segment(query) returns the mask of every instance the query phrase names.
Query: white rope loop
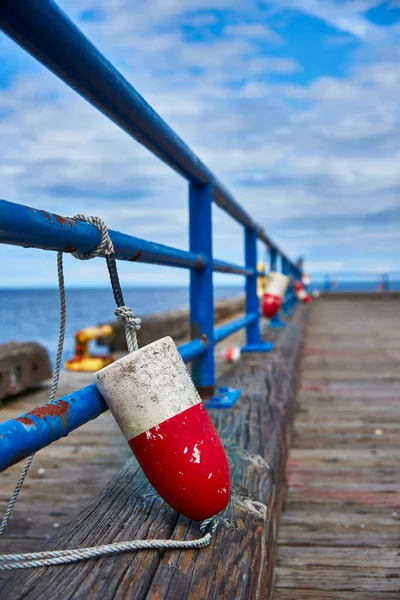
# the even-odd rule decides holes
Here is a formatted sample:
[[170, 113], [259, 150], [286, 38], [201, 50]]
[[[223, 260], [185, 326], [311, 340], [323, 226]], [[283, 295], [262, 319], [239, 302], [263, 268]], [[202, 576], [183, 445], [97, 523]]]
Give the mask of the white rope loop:
[[88, 260], [100, 256], [110, 255], [114, 253], [114, 247], [108, 232], [108, 229], [103, 220], [96, 216], [87, 216], [80, 214], [73, 216], [73, 220], [85, 222], [94, 226], [101, 234], [101, 238], [96, 248], [90, 252], [86, 253], [73, 252], [71, 255], [80, 260]]
[[[218, 517], [214, 517], [205, 520], [201, 525], [200, 528], [204, 536], [196, 540], [138, 540], [122, 542], [117, 542], [105, 545], [77, 549], [6, 555], [0, 556], [0, 571], [8, 571], [25, 568], [35, 568], [72, 563], [108, 555], [131, 551], [160, 549], [179, 550], [200, 549], [208, 546], [211, 540], [218, 523]], [[211, 530], [204, 533], [207, 528]]]

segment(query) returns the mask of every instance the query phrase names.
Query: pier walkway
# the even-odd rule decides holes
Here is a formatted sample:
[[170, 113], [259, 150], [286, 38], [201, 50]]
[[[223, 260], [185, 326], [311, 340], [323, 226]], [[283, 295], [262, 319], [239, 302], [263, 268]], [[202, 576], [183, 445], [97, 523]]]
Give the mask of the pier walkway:
[[[211, 412], [227, 451], [232, 471], [232, 500], [209, 547], [200, 551], [125, 554], [74, 565], [18, 572], [5, 576], [0, 595], [8, 600], [38, 600], [54, 594], [61, 600], [153, 600], [273, 599], [280, 600], [394, 600], [400, 597], [400, 297], [384, 295], [343, 299], [326, 297], [312, 303], [306, 332], [308, 308], [299, 305], [286, 327], [269, 331], [268, 336], [278, 336], [272, 353], [244, 355], [238, 364], [222, 374], [222, 383], [242, 388], [242, 396], [232, 410]], [[107, 482], [129, 454], [109, 415], [105, 414], [38, 454], [33, 473], [21, 497], [3, 543], [3, 551], [34, 550], [53, 532], [57, 535], [45, 543], [45, 549], [83, 546], [123, 539], [196, 536], [196, 529], [164, 504], [147, 483], [131, 458], [107, 486]], [[285, 476], [288, 443], [292, 446]], [[289, 486], [282, 515], [286, 479]], [[104, 435], [104, 447], [94, 441]], [[51, 492], [60, 506], [51, 505]], [[233, 341], [241, 343], [239, 332]]]
[[392, 600], [400, 598], [400, 299], [386, 299], [378, 297], [368, 299], [324, 299], [313, 304], [302, 360], [301, 379], [288, 469], [289, 489], [281, 523], [274, 600]]

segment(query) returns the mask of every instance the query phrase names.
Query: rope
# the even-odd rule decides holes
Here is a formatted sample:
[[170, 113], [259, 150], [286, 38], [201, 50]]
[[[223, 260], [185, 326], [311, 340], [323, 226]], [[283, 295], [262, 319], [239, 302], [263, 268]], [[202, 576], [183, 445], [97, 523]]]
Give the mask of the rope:
[[[55, 399], [59, 381], [65, 334], [66, 318], [66, 305], [64, 281], [63, 268], [63, 252], [57, 252], [57, 269], [60, 303], [60, 326], [58, 343], [55, 366], [51, 390], [49, 398], [49, 402]], [[0, 526], [0, 538], [6, 527], [16, 501], [34, 457], [32, 454], [26, 460], [21, 472], [17, 483], [6, 510]]]
[[94, 558], [130, 551], [160, 549], [179, 550], [200, 549], [209, 545], [213, 534], [218, 524], [218, 517], [213, 517], [204, 521], [200, 528], [204, 536], [196, 540], [139, 540], [113, 543], [111, 544], [78, 549], [19, 554], [11, 554], [0, 556], [0, 571], [10, 571], [15, 569], [34, 568], [72, 563]]
[[[203, 537], [196, 540], [135, 540], [85, 548], [32, 553], [0, 555], [0, 572], [26, 568], [33, 568], [72, 563], [80, 561], [123, 552], [147, 549], [200, 549], [209, 545], [212, 536], [218, 524], [219, 517], [215, 516], [203, 521], [200, 527]], [[124, 325], [127, 344], [129, 352], [135, 352], [138, 348], [136, 331], [141, 328], [141, 319], [134, 314], [131, 308], [125, 305], [117, 269], [114, 253], [114, 248], [106, 225], [99, 217], [93, 216], [86, 217], [80, 214], [72, 218], [91, 224], [97, 228], [101, 235], [100, 241], [96, 248], [86, 254], [75, 252], [71, 254], [79, 260], [87, 260], [100, 256], [105, 256], [113, 292], [117, 307], [114, 312], [119, 322]], [[55, 399], [59, 381], [65, 334], [66, 318], [66, 305], [63, 269], [63, 254], [60, 250], [57, 254], [57, 268], [60, 302], [60, 328], [56, 360], [49, 402]], [[0, 537], [6, 527], [16, 501], [34, 457], [33, 455], [28, 457], [21, 472], [15, 489], [9, 502], [0, 526]]]
[[100, 241], [97, 247], [91, 251], [84, 254], [77, 252], [71, 253], [74, 257], [80, 260], [86, 260], [94, 258], [98, 256], [105, 256], [111, 284], [112, 289], [117, 308], [114, 312], [118, 321], [122, 323], [125, 329], [125, 334], [127, 343], [128, 351], [133, 352], [138, 349], [137, 336], [137, 331], [141, 326], [141, 319], [135, 315], [130, 307], [126, 306], [124, 300], [115, 259], [114, 247], [106, 225], [98, 216], [87, 216], [78, 213], [73, 219], [88, 223], [97, 228], [101, 235]]

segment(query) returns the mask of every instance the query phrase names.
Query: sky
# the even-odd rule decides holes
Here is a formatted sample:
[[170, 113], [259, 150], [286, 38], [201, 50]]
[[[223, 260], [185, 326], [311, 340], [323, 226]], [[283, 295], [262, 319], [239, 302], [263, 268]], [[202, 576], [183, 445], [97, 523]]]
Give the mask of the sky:
[[[59, 0], [60, 7], [193, 150], [286, 254], [294, 259], [303, 255], [308, 272], [372, 271], [400, 271], [400, 0], [274, 0], [270, 2], [243, 0]], [[0, 32], [0, 198], [69, 216], [79, 213], [100, 216], [110, 228], [180, 248], [188, 248], [187, 183]], [[55, 253], [0, 245], [0, 287], [56, 286]], [[214, 257], [243, 264], [243, 228], [214, 206]], [[186, 285], [188, 277], [186, 270], [119, 262], [123, 285]], [[65, 261], [66, 283], [70, 286], [107, 285], [107, 274], [103, 259], [81, 262], [67, 256]], [[241, 284], [241, 278], [217, 274], [216, 283]], [[264, 249], [259, 245], [259, 258], [264, 259]]]

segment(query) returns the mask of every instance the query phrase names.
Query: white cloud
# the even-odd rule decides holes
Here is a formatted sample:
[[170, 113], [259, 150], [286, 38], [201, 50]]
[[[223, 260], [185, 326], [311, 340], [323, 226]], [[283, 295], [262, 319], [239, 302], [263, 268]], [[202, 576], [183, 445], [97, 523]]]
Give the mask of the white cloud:
[[[62, 5], [73, 17], [91, 8], [100, 11], [103, 21], [82, 23], [85, 30], [142, 94], [207, 164], [289, 255], [307, 254], [315, 264], [322, 250], [335, 256], [345, 231], [344, 246], [354, 251], [356, 244], [361, 248], [359, 262], [381, 251], [380, 264], [400, 250], [398, 238], [390, 230], [399, 201], [400, 177], [400, 131], [398, 102], [400, 87], [398, 60], [400, 44], [396, 28], [383, 28], [392, 42], [390, 49], [374, 46], [375, 26], [368, 24], [362, 13], [373, 2], [343, 2], [341, 13], [333, 1], [281, 2], [324, 19], [342, 31], [361, 36], [365, 42], [342, 77], [323, 76], [307, 84], [291, 83], [290, 75], [302, 72], [296, 57], [271, 56], [259, 47], [260, 40], [278, 43], [252, 3], [205, 0], [190, 2], [130, 2], [119, 0], [81, 3], [64, 0]], [[177, 247], [187, 247], [187, 189], [184, 181], [45, 70], [18, 73], [9, 87], [0, 90], [0, 132], [2, 197], [68, 215], [80, 212], [100, 215], [114, 228]], [[237, 225], [217, 211], [215, 221], [215, 252], [218, 257], [240, 263], [243, 259], [242, 233]], [[179, 24], [187, 22], [200, 29], [215, 24], [216, 18], [211, 9], [233, 10], [232, 23], [222, 29], [221, 36], [196, 41], [185, 38]], [[46, 278], [44, 253], [39, 253], [36, 275], [15, 248], [8, 253], [17, 262], [12, 277]], [[86, 276], [82, 266], [74, 266], [68, 274], [74, 281]], [[147, 266], [134, 265], [135, 272], [144, 282]], [[179, 281], [182, 273], [173, 270], [172, 280]], [[103, 277], [96, 266], [91, 277]], [[277, 82], [270, 73], [287, 78]], [[133, 265], [121, 266], [126, 275]], [[309, 229], [300, 219], [309, 217]], [[319, 232], [325, 218], [326, 232]], [[373, 216], [380, 210], [380, 223]], [[387, 225], [382, 211], [387, 211]]]

